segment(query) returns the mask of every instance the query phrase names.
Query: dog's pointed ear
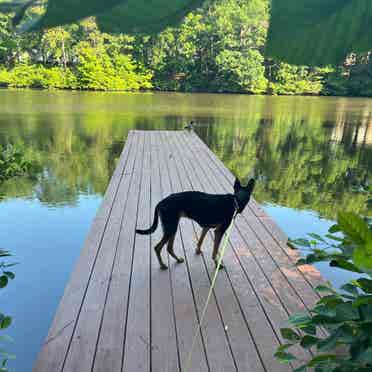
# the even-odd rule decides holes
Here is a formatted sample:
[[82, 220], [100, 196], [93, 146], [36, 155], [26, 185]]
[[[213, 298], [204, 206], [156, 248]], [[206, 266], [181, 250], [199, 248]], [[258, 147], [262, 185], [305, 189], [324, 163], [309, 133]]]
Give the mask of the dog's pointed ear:
[[255, 185], [255, 179], [251, 178], [248, 182], [248, 183], [246, 187], [246, 189], [247, 189], [251, 192], [252, 192]]
[[241, 188], [241, 184], [238, 178], [236, 178], [234, 184], [234, 191], [235, 193], [239, 191]]

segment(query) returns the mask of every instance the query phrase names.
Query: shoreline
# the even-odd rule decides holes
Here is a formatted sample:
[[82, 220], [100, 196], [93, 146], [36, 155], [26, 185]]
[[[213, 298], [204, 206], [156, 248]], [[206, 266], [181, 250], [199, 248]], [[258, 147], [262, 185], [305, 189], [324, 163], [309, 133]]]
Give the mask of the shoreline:
[[99, 93], [110, 93], [133, 94], [162, 94], [160, 93], [169, 94], [201, 94], [224, 95], [234, 95], [251, 96], [274, 97], [312, 97], [339, 98], [353, 98], [372, 99], [372, 95], [370, 96], [362, 96], [322, 94], [276, 94], [262, 93], [234, 92], [208, 91], [186, 91], [164, 90], [153, 89], [141, 90], [105, 90], [85, 89], [63, 88], [52, 88], [18, 87], [12, 87], [0, 86], [0, 91], [27, 91], [60, 92]]

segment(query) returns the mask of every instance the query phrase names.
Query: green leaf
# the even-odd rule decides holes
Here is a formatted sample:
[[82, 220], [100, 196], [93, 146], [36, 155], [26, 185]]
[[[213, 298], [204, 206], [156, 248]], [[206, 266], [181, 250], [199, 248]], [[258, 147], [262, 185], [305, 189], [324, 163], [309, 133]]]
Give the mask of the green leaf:
[[336, 313], [336, 320], [340, 322], [342, 322], [352, 320], [359, 320], [359, 314], [358, 310], [354, 308], [352, 302], [346, 302], [344, 303], [339, 304], [335, 307]]
[[2, 288], [6, 287], [6, 286], [8, 283], [8, 277], [5, 275], [1, 275], [0, 278], [0, 288]]
[[288, 322], [292, 325], [296, 327], [303, 325], [309, 325], [307, 324], [311, 323], [311, 318], [308, 314], [304, 313], [297, 313], [292, 315], [288, 318]]
[[359, 332], [359, 328], [355, 327], [353, 323], [352, 325], [346, 323], [342, 325], [337, 329], [338, 337], [338, 342], [346, 344], [354, 344], [358, 336]]
[[0, 329], [4, 329], [9, 327], [12, 321], [11, 317], [7, 316], [3, 316], [0, 321]]
[[310, 348], [316, 344], [319, 340], [319, 338], [313, 336], [307, 335], [305, 335], [302, 339], [300, 343], [300, 344], [302, 347], [307, 349]]
[[372, 304], [372, 295], [361, 295], [353, 302], [353, 306], [356, 307], [358, 307], [362, 305], [368, 304]]
[[101, 30], [105, 32], [124, 33], [155, 33], [160, 31], [169, 26], [175, 26], [184, 18], [186, 14], [199, 7], [203, 4], [204, 0], [154, 0], [150, 3], [146, 0], [127, 0], [112, 9], [105, 12], [97, 16], [97, 22]]
[[303, 365], [293, 370], [293, 372], [306, 372], [307, 366], [308, 365]]
[[13, 354], [11, 354], [3, 350], [0, 350], [0, 356], [4, 357], [2, 358], [11, 359], [15, 359], [15, 355]]
[[341, 289], [344, 291], [350, 293], [355, 296], [358, 296], [359, 294], [359, 293], [356, 286], [350, 283], [347, 283], [343, 285], [342, 284]]
[[105, 1], [93, 0], [78, 1], [64, 0], [49, 0], [45, 15], [30, 28], [33, 30], [38, 30], [74, 22], [89, 16], [96, 15], [97, 24], [102, 32], [121, 33], [151, 33], [158, 32], [169, 26], [177, 25], [183, 18], [186, 14], [199, 7], [203, 4], [204, 0], [156, 0], [149, 2], [145, 0], [109, 0]]
[[359, 355], [358, 360], [361, 362], [370, 364], [371, 362], [372, 364], [372, 347], [369, 347], [363, 352]]
[[274, 354], [275, 357], [278, 358], [280, 363], [287, 364], [296, 359], [291, 353], [288, 353], [283, 351], [279, 351]]
[[24, 2], [21, 6], [16, 8], [16, 13], [13, 18], [12, 21], [13, 26], [17, 26], [21, 21], [25, 15], [25, 14], [27, 10], [36, 0], [30, 0], [26, 2]]
[[365, 245], [361, 246], [359, 246], [354, 249], [353, 256], [353, 260], [356, 266], [366, 272], [372, 271], [372, 255]]
[[320, 261], [319, 256], [315, 254], [311, 253], [306, 256], [305, 261], [306, 264], [310, 264]]
[[360, 278], [351, 282], [353, 283], [359, 287], [364, 291], [368, 293], [372, 293], [372, 280], [365, 278]]
[[312, 319], [312, 322], [316, 325], [320, 325], [324, 326], [333, 325], [339, 323], [339, 319], [338, 321], [335, 316], [329, 317], [330, 316], [318, 315], [314, 315]]
[[332, 267], [336, 267], [342, 269], [353, 272], [362, 273], [363, 273], [363, 270], [362, 270], [352, 263], [348, 261], [341, 259], [336, 259], [338, 260], [334, 260], [330, 261], [329, 265]]
[[326, 354], [322, 355], [319, 355], [312, 358], [308, 364], [309, 367], [313, 367], [321, 363], [331, 362], [337, 359], [338, 358], [334, 355], [330, 354]]
[[0, 1], [0, 12], [3, 13], [12, 13], [16, 11], [19, 7], [19, 3], [14, 2], [10, 1], [3, 1], [5, 2]]
[[336, 315], [336, 311], [334, 307], [327, 306], [323, 304], [319, 304], [313, 308], [312, 312], [314, 312], [314, 313], [328, 317], [335, 317]]
[[287, 245], [290, 249], [297, 250], [298, 250], [298, 247], [297, 247], [292, 243], [290, 239], [288, 239], [287, 244]]
[[337, 343], [338, 336], [338, 332], [336, 331], [334, 331], [330, 336], [324, 339], [317, 342], [317, 349], [322, 352], [327, 351], [334, 349]]
[[366, 334], [372, 334], [372, 321], [369, 321], [365, 322], [361, 322], [361, 323], [360, 327], [362, 331]]
[[343, 212], [339, 213], [338, 220], [338, 224], [345, 235], [346, 235], [352, 239], [352, 241], [358, 244], [364, 244], [368, 242], [372, 242], [372, 234], [367, 224], [361, 217], [354, 213], [350, 212]]
[[301, 339], [300, 335], [299, 335], [294, 331], [290, 328], [284, 328], [280, 329], [281, 334], [283, 338], [290, 341], [295, 342], [299, 341]]
[[322, 237], [319, 235], [315, 233], [309, 233], [306, 235], [308, 235], [313, 238], [319, 241], [326, 243], [326, 240]]
[[311, 246], [311, 244], [308, 239], [298, 238], [299, 239], [294, 239], [292, 240], [291, 238], [291, 243], [299, 246], [306, 247], [310, 248]]
[[[109, 9], [122, 2], [122, 0], [108, 0], [104, 1], [96, 0], [82, 0], [78, 1], [70, 0], [49, 0], [48, 2], [47, 9], [44, 15], [32, 28], [33, 31], [36, 30], [53, 27], [77, 21], [83, 18], [101, 13], [108, 9]], [[142, 10], [145, 11], [146, 7]]]
[[283, 344], [278, 347], [276, 351], [279, 352], [283, 351], [292, 346], [294, 345], [291, 343], [286, 343], [288, 344]]
[[0, 335], [0, 342], [12, 342], [14, 341], [10, 336], [6, 335]]
[[337, 294], [333, 295], [330, 295], [322, 297], [318, 302], [318, 304], [324, 304], [330, 307], [335, 307], [339, 304], [344, 302], [343, 301], [341, 297]]
[[298, 261], [297, 259], [296, 265], [299, 266], [307, 264], [306, 259], [302, 258], [301, 257]]
[[12, 272], [8, 271], [4, 271], [4, 273], [8, 278], [13, 279], [15, 278], [15, 274]]
[[328, 286], [324, 285], [318, 285], [318, 286], [314, 288], [314, 290], [320, 293], [328, 292], [332, 293], [336, 293], [334, 289]]
[[348, 54], [352, 52], [368, 52], [372, 43], [372, 34], [368, 31], [372, 21], [372, 5], [371, 0], [271, 0], [271, 17], [266, 48], [266, 56], [285, 61], [291, 64], [317, 66], [331, 64], [342, 64]]
[[326, 234], [325, 237], [328, 237], [326, 238], [331, 239], [335, 241], [342, 242], [344, 239], [340, 237], [330, 234]]
[[311, 335], [316, 335], [316, 329], [315, 325], [310, 324], [305, 326], [303, 325], [299, 326], [300, 329], [304, 332]]
[[331, 226], [328, 230], [329, 233], [333, 233], [340, 232], [340, 227], [336, 224], [335, 224]]
[[1, 249], [0, 250], [0, 257], [8, 257], [13, 255], [8, 251]]

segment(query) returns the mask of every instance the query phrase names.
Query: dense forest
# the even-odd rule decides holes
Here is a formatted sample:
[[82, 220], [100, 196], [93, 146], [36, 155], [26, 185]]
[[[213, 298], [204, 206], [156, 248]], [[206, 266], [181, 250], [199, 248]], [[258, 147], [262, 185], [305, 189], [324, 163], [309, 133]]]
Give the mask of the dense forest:
[[[189, 14], [177, 28], [169, 28], [157, 35], [141, 35], [107, 34], [99, 31], [93, 17], [75, 24], [32, 33], [21, 34], [13, 32], [9, 15], [0, 15], [0, 87], [16, 87], [104, 90], [139, 90], [149, 89], [171, 91], [199, 92], [203, 91], [263, 94], [304, 94], [372, 96], [372, 53], [362, 55], [350, 54], [342, 66], [330, 66], [319, 68], [292, 65], [264, 58], [263, 53], [268, 26], [269, 0], [219, 0], [212, 3], [206, 3], [204, 7]], [[40, 12], [37, 6], [31, 12]]]

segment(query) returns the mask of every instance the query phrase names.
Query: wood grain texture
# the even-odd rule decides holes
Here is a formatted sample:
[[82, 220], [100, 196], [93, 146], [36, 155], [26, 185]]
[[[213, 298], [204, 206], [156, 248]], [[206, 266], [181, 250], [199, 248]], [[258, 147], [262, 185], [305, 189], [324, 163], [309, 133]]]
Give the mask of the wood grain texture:
[[[244, 213], [235, 220], [224, 260], [226, 271], [220, 271], [201, 331], [197, 332], [196, 345], [187, 371], [187, 359], [207, 296], [214, 270], [212, 258], [212, 234], [207, 234], [203, 247], [203, 255], [196, 255], [195, 250], [200, 228], [190, 220], [181, 219], [173, 248], [177, 255], [186, 258], [181, 265], [168, 255], [165, 246], [162, 252], [163, 258], [169, 267], [168, 271], [161, 271], [153, 249], [162, 236], [161, 223], [154, 235], [135, 235], [135, 228], [146, 228], [152, 223], [155, 206], [163, 198], [172, 193], [187, 190], [198, 190], [214, 193], [231, 192], [234, 176], [195, 134], [181, 131], [131, 131], [117, 166], [86, 240], [79, 259], [67, 285], [45, 342], [35, 363], [33, 372], [171, 372], [175, 371], [218, 372], [233, 371], [254, 372], [289, 371], [293, 367], [280, 365], [273, 356], [275, 349], [283, 342], [279, 332], [291, 312], [309, 309], [319, 297], [312, 288], [323, 281], [319, 272], [310, 266], [299, 270], [293, 264], [298, 257], [287, 247], [287, 237], [254, 199]], [[302, 359], [309, 358], [310, 354], [298, 348], [294, 353]]]

